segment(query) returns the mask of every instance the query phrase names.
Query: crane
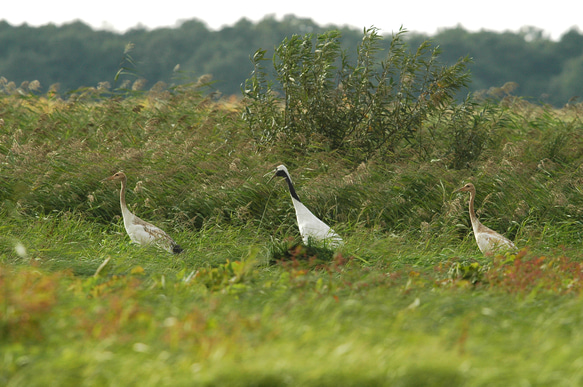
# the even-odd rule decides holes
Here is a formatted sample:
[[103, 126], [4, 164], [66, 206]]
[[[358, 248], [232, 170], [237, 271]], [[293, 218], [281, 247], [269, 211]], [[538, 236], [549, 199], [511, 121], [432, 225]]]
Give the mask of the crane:
[[270, 178], [269, 182], [276, 176], [282, 177], [286, 180], [292, 200], [296, 215], [299, 230], [304, 244], [308, 244], [309, 240], [318, 241], [323, 241], [330, 247], [337, 247], [343, 243], [342, 239], [337, 233], [321, 220], [317, 217], [302, 203], [297, 194], [294, 187], [289, 173], [287, 169], [284, 165], [279, 165], [274, 171], [274, 175]]
[[166, 232], [150, 223], [143, 220], [132, 213], [127, 207], [125, 197], [127, 182], [127, 176], [121, 171], [101, 181], [121, 181], [120, 202], [125, 229], [132, 242], [141, 245], [145, 245], [154, 244], [172, 253], [177, 254], [184, 251]]
[[502, 235], [483, 225], [476, 216], [474, 209], [474, 204], [476, 193], [476, 188], [471, 182], [466, 184], [454, 192], [470, 192], [469, 213], [472, 227], [476, 241], [481, 252], [485, 254], [506, 250], [515, 250], [516, 248], [513, 242]]

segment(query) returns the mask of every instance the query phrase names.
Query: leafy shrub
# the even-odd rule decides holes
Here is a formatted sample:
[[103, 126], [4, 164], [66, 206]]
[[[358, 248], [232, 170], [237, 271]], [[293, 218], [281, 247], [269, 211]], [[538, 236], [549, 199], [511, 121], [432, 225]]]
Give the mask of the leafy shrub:
[[[445, 160], [449, 167], [456, 169], [467, 168], [481, 156], [497, 129], [501, 128], [500, 111], [495, 105], [474, 103], [470, 98], [466, 98], [461, 104], [452, 106], [447, 110], [437, 112], [436, 121], [430, 125], [429, 131], [431, 143], [427, 148], [427, 153], [434, 151], [436, 156]], [[433, 149], [435, 143], [442, 144], [438, 149]]]
[[283, 138], [291, 145], [304, 148], [312, 143], [322, 142], [328, 149], [339, 149], [352, 152], [357, 158], [367, 159], [375, 155], [391, 154], [403, 140], [412, 141], [431, 114], [448, 110], [455, 103], [454, 96], [470, 80], [466, 68], [469, 58], [461, 58], [452, 66], [439, 65], [440, 49], [425, 41], [413, 52], [409, 50], [404, 38], [405, 29], [393, 35], [384, 60], [379, 59], [384, 43], [376, 28], [365, 29], [354, 63], [340, 48], [340, 32], [331, 31], [315, 36], [309, 34], [287, 38], [276, 48], [273, 63], [276, 79], [280, 86], [276, 88], [264, 65], [266, 51], [258, 50], [252, 58], [254, 69], [252, 77], [246, 80], [243, 93], [246, 98], [246, 107], [243, 117], [257, 138], [268, 142]]

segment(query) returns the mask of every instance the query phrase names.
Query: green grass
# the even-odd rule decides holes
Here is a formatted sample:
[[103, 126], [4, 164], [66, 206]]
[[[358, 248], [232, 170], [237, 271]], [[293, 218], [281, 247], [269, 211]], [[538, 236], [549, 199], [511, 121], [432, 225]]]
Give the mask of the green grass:
[[[198, 385], [205, 386], [505, 386], [513, 385], [574, 386], [583, 384], [583, 333], [583, 279], [581, 175], [580, 110], [550, 110], [522, 104], [506, 108], [502, 130], [512, 134], [511, 141], [491, 144], [477, 162], [462, 170], [450, 169], [446, 162], [422, 160], [404, 148], [391, 163], [375, 159], [357, 164], [339, 154], [314, 149], [297, 156], [280, 143], [258, 146], [241, 121], [238, 102], [210, 101], [195, 93], [177, 93], [162, 101], [144, 96], [118, 100], [50, 102], [43, 97], [0, 96], [0, 199], [0, 384], [8, 386]], [[300, 241], [289, 195], [284, 184], [264, 176], [280, 163], [287, 163], [302, 201], [343, 236], [345, 243], [337, 252], [289, 249]], [[160, 250], [132, 245], [120, 219], [119, 186], [99, 181], [122, 168], [129, 176], [128, 204], [136, 214], [164, 228], [186, 251], [176, 257]], [[469, 180], [478, 187], [476, 210], [485, 224], [511, 237], [522, 250], [514, 255], [482, 257], [470, 231], [466, 196], [451, 193]], [[556, 146], [562, 141], [558, 133], [569, 134], [568, 151]]]

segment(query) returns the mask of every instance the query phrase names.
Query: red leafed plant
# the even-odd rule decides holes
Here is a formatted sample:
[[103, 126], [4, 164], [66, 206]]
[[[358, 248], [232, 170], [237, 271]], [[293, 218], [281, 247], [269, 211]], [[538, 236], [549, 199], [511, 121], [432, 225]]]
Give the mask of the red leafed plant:
[[497, 288], [512, 293], [529, 293], [543, 291], [552, 292], [556, 294], [580, 294], [583, 289], [583, 263], [574, 261], [564, 256], [552, 258], [543, 256], [530, 258], [526, 257], [526, 252], [521, 252], [506, 259], [495, 259], [490, 269], [484, 273], [485, 280], [489, 283], [491, 288]]

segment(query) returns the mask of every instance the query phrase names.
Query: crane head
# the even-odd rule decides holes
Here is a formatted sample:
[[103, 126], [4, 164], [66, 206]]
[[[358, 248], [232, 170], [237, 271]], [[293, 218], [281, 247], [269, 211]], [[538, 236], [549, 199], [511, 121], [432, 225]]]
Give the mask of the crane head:
[[467, 184], [453, 192], [468, 192], [475, 191], [475, 188], [473, 184], [471, 183], [467, 183]]
[[287, 176], [291, 181], [291, 177], [289, 175], [287, 168], [283, 165], [279, 165], [279, 166], [275, 168], [274, 173], [270, 179], [269, 178], [268, 184], [274, 177], [278, 176], [282, 177], [286, 177]]
[[116, 181], [123, 180], [127, 179], [125, 174], [124, 173], [120, 171], [109, 177], [102, 180], [102, 182], [105, 181]]

